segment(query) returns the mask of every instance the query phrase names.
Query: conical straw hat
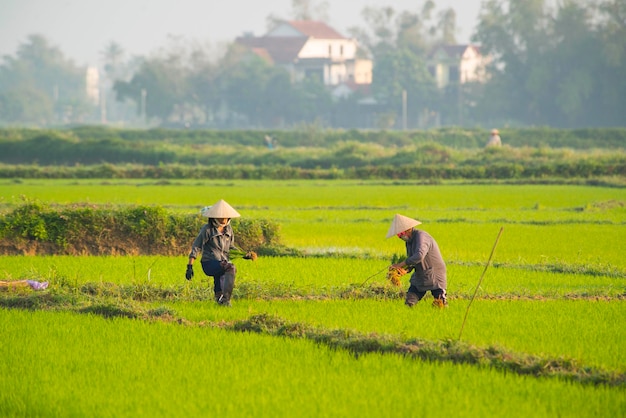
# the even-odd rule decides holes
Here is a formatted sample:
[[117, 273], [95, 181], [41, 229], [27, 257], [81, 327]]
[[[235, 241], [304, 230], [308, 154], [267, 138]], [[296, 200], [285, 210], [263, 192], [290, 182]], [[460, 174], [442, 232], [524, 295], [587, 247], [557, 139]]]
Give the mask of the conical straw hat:
[[207, 206], [202, 209], [201, 213], [203, 217], [212, 218], [234, 218], [242, 216], [223, 199], [211, 206]]
[[402, 232], [421, 224], [421, 222], [411, 218], [398, 214], [396, 214], [388, 231], [386, 238], [390, 238]]

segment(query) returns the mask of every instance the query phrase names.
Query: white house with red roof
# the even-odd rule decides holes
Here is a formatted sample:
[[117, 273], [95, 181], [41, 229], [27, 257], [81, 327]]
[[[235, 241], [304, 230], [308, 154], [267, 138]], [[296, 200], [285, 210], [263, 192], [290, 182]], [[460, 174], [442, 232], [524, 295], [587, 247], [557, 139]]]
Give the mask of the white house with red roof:
[[327, 86], [336, 86], [342, 83], [348, 83], [369, 85], [372, 81], [372, 60], [357, 58], [358, 45], [355, 39], [348, 39], [322, 21], [283, 21], [278, 24], [270, 31], [261, 37], [247, 36], [237, 38], [236, 43], [248, 47], [254, 53], [267, 60], [288, 70], [294, 81], [300, 81], [307, 77], [317, 77]]
[[429, 55], [428, 64], [428, 68], [431, 74], [435, 79], [436, 83], [439, 88], [443, 88], [450, 84], [464, 84], [470, 82], [485, 82], [487, 77], [486, 68], [489, 61], [489, 58], [482, 55], [478, 46], [469, 44], [462, 45], [442, 45], [434, 48]]

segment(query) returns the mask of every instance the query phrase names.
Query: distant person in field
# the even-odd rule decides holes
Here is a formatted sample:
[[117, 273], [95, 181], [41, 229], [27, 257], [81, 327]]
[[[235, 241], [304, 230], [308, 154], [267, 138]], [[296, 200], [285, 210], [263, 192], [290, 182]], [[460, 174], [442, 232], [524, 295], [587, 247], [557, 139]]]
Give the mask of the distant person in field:
[[486, 145], [486, 147], [501, 147], [502, 145], [501, 139], [499, 135], [499, 131], [496, 129], [492, 129], [491, 134], [490, 132], [490, 137]]
[[[191, 280], [194, 275], [193, 268], [194, 260], [200, 255], [203, 272], [208, 276], [212, 276], [214, 280], [215, 301], [224, 306], [231, 306], [231, 298], [235, 283], [236, 268], [229, 258], [229, 250], [237, 248], [234, 243], [234, 234], [230, 222], [232, 218], [240, 217], [239, 213], [223, 200], [221, 200], [212, 206], [205, 207], [201, 212], [202, 216], [208, 218], [207, 224], [203, 226], [192, 244], [186, 272], [186, 279]], [[246, 255], [244, 258], [251, 258]]]
[[405, 242], [407, 258], [401, 262], [390, 266], [390, 268], [397, 269], [402, 275], [413, 271], [404, 304], [411, 307], [418, 303], [429, 290], [434, 298], [433, 305], [440, 307], [447, 306], [446, 290], [447, 286], [446, 266], [437, 243], [433, 237], [425, 231], [416, 229], [415, 226], [420, 225], [419, 221], [396, 213], [386, 237], [396, 236]]

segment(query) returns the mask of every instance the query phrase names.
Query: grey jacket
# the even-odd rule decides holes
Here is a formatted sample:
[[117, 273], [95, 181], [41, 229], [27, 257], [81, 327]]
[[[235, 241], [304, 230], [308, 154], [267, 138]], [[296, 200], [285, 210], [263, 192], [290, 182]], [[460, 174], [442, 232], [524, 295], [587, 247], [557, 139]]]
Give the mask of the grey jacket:
[[431, 235], [426, 232], [421, 230], [413, 229], [412, 236], [406, 243], [407, 258], [406, 261], [407, 266], [414, 269], [410, 282], [412, 285], [416, 286], [419, 291], [426, 291], [436, 289], [446, 289], [447, 285], [446, 270], [446, 266], [437, 243]]
[[220, 233], [207, 222], [201, 229], [194, 241], [189, 256], [191, 258], [196, 258], [201, 251], [201, 261], [217, 260], [218, 261], [229, 261], [229, 251], [234, 245], [234, 235], [230, 223], [224, 228], [223, 233]]

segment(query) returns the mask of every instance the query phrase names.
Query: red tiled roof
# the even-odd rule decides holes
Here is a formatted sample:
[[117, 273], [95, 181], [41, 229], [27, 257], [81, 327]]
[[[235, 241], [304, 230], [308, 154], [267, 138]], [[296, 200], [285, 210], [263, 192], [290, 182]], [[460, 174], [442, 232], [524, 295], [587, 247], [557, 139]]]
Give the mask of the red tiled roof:
[[236, 40], [239, 43], [252, 49], [264, 49], [274, 62], [283, 63], [288, 63], [296, 59], [303, 46], [307, 42], [308, 38], [280, 37], [241, 37]]
[[258, 37], [246, 36], [237, 38], [236, 42], [251, 49], [260, 56], [269, 55], [274, 62], [281, 63], [289, 63], [295, 60], [307, 41], [311, 38], [322, 39], [347, 39], [325, 23], [318, 21], [289, 21], [284, 23], [292, 27], [304, 36], [264, 36]]
[[335, 30], [323, 22], [317, 21], [308, 21], [301, 20], [297, 21], [288, 21], [287, 23], [300, 32], [307, 36], [319, 39], [345, 39], [345, 37]]

